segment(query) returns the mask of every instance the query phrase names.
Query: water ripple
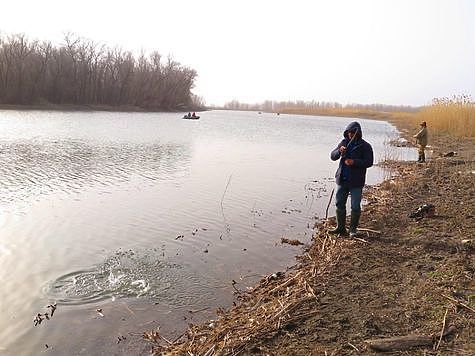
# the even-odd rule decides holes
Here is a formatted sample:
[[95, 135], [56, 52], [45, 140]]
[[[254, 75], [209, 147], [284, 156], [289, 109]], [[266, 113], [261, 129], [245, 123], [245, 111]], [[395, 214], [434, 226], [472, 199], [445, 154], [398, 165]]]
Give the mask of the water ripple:
[[62, 190], [66, 194], [74, 193], [78, 190], [95, 185], [110, 186], [129, 181], [133, 177], [139, 177], [145, 181], [153, 181], [172, 178], [177, 175], [182, 175], [187, 168], [190, 157], [189, 147], [185, 145], [150, 143], [146, 144], [112, 143], [99, 145], [81, 141], [69, 140], [62, 141], [32, 142], [0, 142], [0, 202], [6, 202], [14, 200], [21, 200], [32, 195], [40, 195]]
[[64, 275], [49, 283], [44, 288], [44, 292], [50, 297], [62, 304], [77, 305], [93, 303], [112, 298], [131, 297], [144, 297], [156, 300], [165, 300], [171, 305], [183, 305], [196, 303], [196, 299], [210, 297], [211, 291], [202, 290], [203, 276], [199, 279], [180, 265], [160, 260], [156, 253], [137, 253], [130, 250], [123, 252], [118, 252], [103, 263], [86, 270], [75, 271]]

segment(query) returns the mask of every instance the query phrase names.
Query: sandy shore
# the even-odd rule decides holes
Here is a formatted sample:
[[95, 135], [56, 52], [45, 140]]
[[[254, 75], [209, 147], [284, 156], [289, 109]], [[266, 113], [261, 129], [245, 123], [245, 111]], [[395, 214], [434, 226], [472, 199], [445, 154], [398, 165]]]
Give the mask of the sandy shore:
[[[444, 354], [470, 355], [475, 353], [475, 240], [474, 236], [475, 226], [475, 139], [457, 139], [444, 135], [432, 135], [432, 155], [426, 164], [411, 162], [384, 162], [394, 170], [394, 176], [380, 185], [368, 188], [365, 193], [368, 203], [364, 208], [361, 222], [362, 234], [358, 239], [332, 237], [325, 232], [332, 221], [317, 223], [312, 244], [304, 249], [295, 268], [285, 273], [275, 273], [264, 278], [252, 290], [237, 294], [236, 305], [225, 311], [218, 311], [218, 318], [198, 325], [192, 325], [180, 339], [172, 342], [166, 340], [157, 332], [148, 332], [148, 338], [155, 344], [155, 351], [181, 355], [229, 355], [246, 354], [293, 355], [324, 355], [373, 354], [382, 338], [405, 337], [391, 341], [392, 352], [411, 355]], [[409, 218], [422, 204], [434, 204], [436, 215]], [[412, 122], [400, 120], [394, 123], [409, 140], [415, 126]]]

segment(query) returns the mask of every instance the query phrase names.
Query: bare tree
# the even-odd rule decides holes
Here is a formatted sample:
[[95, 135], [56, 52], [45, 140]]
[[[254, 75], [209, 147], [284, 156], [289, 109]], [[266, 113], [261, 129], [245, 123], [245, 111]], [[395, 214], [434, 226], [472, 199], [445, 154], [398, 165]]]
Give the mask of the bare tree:
[[148, 109], [159, 110], [164, 109], [169, 110], [196, 107], [197, 103], [203, 104], [202, 99], [198, 101], [191, 92], [197, 75], [195, 70], [184, 67], [170, 57], [163, 64], [161, 56], [157, 51], [148, 56], [143, 53], [137, 58], [130, 52], [115, 48], [110, 48], [79, 37], [68, 32], [64, 38], [64, 44], [55, 47], [49, 42], [30, 41], [23, 35], [15, 35], [5, 38], [0, 36], [0, 103], [21, 104], [43, 103], [70, 104], [131, 105]]

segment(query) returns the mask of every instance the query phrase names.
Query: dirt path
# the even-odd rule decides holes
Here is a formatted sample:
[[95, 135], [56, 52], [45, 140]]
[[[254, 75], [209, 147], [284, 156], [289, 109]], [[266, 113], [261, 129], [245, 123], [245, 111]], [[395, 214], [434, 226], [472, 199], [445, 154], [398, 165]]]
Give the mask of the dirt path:
[[[367, 340], [412, 334], [433, 336], [434, 344], [392, 353], [412, 355], [443, 354], [471, 355], [475, 353], [475, 186], [475, 141], [440, 136], [433, 138], [434, 151], [428, 163], [422, 164], [411, 162], [386, 162], [398, 172], [396, 177], [366, 191], [369, 204], [364, 207], [361, 226], [375, 231], [366, 232], [359, 240], [329, 237], [324, 224], [317, 226], [313, 244], [300, 258], [301, 264], [293, 271], [266, 277], [251, 292], [238, 297], [239, 303], [228, 311], [221, 313], [218, 320], [191, 327], [185, 340], [170, 347], [155, 334], [156, 341], [163, 346], [156, 350], [179, 354], [209, 355], [218, 354], [320, 355], [373, 354]], [[408, 216], [424, 203], [435, 205], [435, 216], [415, 219]], [[455, 327], [455, 332], [442, 340], [435, 351], [443, 325]], [[442, 153], [458, 151], [453, 157], [443, 157]]]

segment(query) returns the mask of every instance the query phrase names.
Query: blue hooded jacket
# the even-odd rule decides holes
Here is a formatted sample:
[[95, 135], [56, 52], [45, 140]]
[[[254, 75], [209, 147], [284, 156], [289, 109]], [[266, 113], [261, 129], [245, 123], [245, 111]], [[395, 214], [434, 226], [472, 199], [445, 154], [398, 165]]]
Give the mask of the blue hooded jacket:
[[[337, 184], [348, 188], [363, 187], [365, 183], [366, 170], [373, 165], [373, 151], [371, 145], [362, 139], [362, 132], [360, 124], [357, 122], [351, 122], [346, 128], [343, 134], [344, 138], [332, 152], [330, 156], [333, 161], [340, 159], [338, 170], [336, 172], [335, 176]], [[356, 130], [356, 136], [352, 141], [349, 139], [348, 132]], [[344, 163], [345, 160], [350, 158], [354, 160], [354, 165], [349, 166]], [[346, 152], [343, 156], [339, 150], [342, 145], [348, 148]]]

